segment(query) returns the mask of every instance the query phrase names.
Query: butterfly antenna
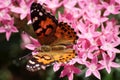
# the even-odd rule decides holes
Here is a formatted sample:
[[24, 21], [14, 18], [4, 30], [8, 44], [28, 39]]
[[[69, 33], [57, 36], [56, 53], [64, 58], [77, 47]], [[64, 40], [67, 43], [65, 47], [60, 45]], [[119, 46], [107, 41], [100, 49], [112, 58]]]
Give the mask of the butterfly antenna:
[[33, 55], [31, 54], [31, 53], [24, 56], [19, 58], [19, 60], [21, 60], [25, 58], [26, 59], [28, 59]]

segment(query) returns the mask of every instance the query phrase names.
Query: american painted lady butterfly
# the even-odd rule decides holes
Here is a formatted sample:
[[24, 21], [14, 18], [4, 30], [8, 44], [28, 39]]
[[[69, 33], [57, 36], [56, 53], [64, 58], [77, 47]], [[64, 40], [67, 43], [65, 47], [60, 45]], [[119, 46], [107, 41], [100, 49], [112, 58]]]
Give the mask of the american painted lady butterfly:
[[40, 51], [37, 51], [39, 52], [35, 55], [32, 55], [32, 56], [28, 62], [26, 66], [27, 70], [32, 71], [37, 71], [41, 69], [43, 65], [44, 66], [48, 66], [56, 62], [61, 63], [65, 63], [69, 61], [75, 57], [75, 51], [73, 50], [73, 46], [75, 43], [76, 38], [77, 40], [76, 32], [66, 23], [60, 22], [59, 24], [55, 17], [48, 12], [46, 11], [45, 10], [41, 4], [37, 3], [33, 2], [35, 3], [32, 3], [31, 8], [31, 18], [33, 27], [39, 41], [42, 46], [40, 47]]

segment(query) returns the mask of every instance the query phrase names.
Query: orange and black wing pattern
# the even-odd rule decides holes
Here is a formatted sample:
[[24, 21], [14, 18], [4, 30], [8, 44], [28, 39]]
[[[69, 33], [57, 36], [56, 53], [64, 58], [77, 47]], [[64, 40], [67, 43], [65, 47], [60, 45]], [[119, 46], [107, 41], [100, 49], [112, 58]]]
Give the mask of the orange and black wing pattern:
[[45, 10], [41, 4], [37, 3], [33, 3], [31, 6], [31, 18], [33, 27], [35, 32], [37, 36], [39, 41], [40, 41], [40, 43], [44, 45], [48, 45], [52, 43], [52, 41], [53, 43], [55, 39], [56, 41], [56, 37], [54, 35], [56, 30], [57, 24], [58, 26], [58, 21], [56, 20], [54, 16], [47, 12]]
[[45, 10], [41, 4], [37, 3], [34, 2], [31, 6], [31, 18], [33, 27], [37, 37], [39, 41], [42, 46], [41, 47], [41, 51], [37, 52], [37, 54], [32, 56], [28, 62], [28, 64], [26, 66], [27, 70], [32, 71], [37, 71], [44, 67], [46, 67], [57, 62], [58, 63], [64, 63], [68, 62], [73, 59], [76, 55], [74, 50], [73, 49], [73, 45], [74, 45], [77, 38], [76, 32], [75, 32], [73, 28], [66, 23], [62, 22], [58, 23], [58, 20], [50, 13]]

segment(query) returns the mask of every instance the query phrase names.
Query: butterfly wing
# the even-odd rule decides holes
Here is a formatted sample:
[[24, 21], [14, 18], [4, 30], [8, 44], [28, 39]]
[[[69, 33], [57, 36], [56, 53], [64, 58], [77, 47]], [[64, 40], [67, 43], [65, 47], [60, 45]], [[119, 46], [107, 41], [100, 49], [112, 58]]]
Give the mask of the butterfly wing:
[[77, 37], [76, 33], [73, 28], [72, 28], [66, 23], [60, 22], [58, 25], [57, 29], [56, 27], [55, 37], [56, 35], [57, 39], [53, 44], [60, 44], [67, 45], [71, 45], [75, 44], [76, 41], [78, 37]]
[[53, 50], [49, 52], [41, 52], [33, 56], [28, 62], [27, 67], [26, 65], [27, 70], [32, 71], [32, 72], [40, 70], [42, 68], [43, 70], [43, 67], [51, 66], [49, 65], [56, 63], [54, 62], [61, 63], [65, 63], [69, 61], [75, 57], [75, 52], [71, 49], [65, 49], [67, 50], [63, 50], [55, 51]]
[[37, 3], [33, 3], [31, 6], [31, 18], [34, 30], [38, 38], [38, 39], [42, 45], [50, 45], [54, 43], [55, 44], [57, 43], [58, 44], [62, 42], [62, 43], [67, 44], [66, 42], [70, 42], [71, 45], [71, 43], [73, 44], [76, 38], [77, 37], [75, 31], [74, 33], [74, 29], [73, 29], [66, 23], [60, 22], [59, 24], [58, 22], [55, 18], [54, 16], [47, 12], [45, 10], [41, 4]]
[[56, 30], [57, 24], [58, 26], [58, 21], [56, 20], [54, 16], [47, 12], [45, 10], [41, 4], [37, 3], [33, 2], [35, 3], [32, 3], [31, 8], [31, 17], [33, 28], [37, 36], [37, 37], [41, 44], [48, 45], [55, 41], [56, 40], [56, 36], [54, 35]]

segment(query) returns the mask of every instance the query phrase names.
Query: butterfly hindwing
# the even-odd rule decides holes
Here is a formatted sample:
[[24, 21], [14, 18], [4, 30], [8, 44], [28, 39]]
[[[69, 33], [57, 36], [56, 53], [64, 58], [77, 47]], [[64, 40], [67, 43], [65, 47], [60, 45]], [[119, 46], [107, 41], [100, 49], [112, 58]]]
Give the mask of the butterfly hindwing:
[[37, 71], [44, 67], [46, 68], [46, 67], [51, 65], [55, 63], [65, 63], [69, 61], [75, 57], [75, 51], [74, 53], [73, 49], [68, 49], [64, 50], [65, 49], [61, 50], [54, 50], [47, 52], [41, 52], [33, 56], [28, 62], [27, 67], [26, 65], [27, 70], [35, 72], [33, 71]]

